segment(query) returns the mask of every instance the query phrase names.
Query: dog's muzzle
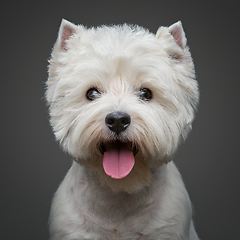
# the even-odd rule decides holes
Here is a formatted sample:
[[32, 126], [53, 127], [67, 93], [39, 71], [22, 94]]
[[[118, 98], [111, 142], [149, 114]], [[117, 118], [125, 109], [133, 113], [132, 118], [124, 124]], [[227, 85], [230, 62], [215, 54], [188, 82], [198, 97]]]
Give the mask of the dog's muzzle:
[[135, 154], [137, 153], [137, 149], [131, 141], [126, 140], [121, 140], [121, 135], [129, 126], [131, 122], [130, 115], [124, 112], [116, 111], [108, 114], [105, 119], [105, 123], [109, 129], [114, 135], [114, 139], [101, 143], [99, 149], [103, 155], [103, 167], [106, 174], [111, 177], [115, 179], [121, 179], [129, 175], [135, 163]]

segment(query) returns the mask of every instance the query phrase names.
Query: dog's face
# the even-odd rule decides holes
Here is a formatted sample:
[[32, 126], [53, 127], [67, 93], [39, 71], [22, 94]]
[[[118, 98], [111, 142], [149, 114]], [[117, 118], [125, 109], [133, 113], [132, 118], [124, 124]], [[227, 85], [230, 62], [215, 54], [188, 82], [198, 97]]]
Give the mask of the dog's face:
[[166, 162], [170, 161], [181, 140], [186, 138], [187, 134], [191, 128], [195, 108], [198, 101], [197, 83], [194, 79], [194, 69], [191, 57], [186, 44], [186, 39], [180, 22], [168, 27], [161, 27], [155, 36], [142, 28], [125, 25], [121, 26], [103, 27], [95, 29], [86, 29], [82, 26], [76, 26], [64, 20], [62, 21], [57, 41], [54, 47], [49, 67], [49, 76], [46, 95], [50, 108], [51, 123], [56, 137], [64, 149], [78, 162], [92, 168], [98, 175], [101, 182], [115, 190], [136, 191], [150, 182], [151, 178], [151, 169]]

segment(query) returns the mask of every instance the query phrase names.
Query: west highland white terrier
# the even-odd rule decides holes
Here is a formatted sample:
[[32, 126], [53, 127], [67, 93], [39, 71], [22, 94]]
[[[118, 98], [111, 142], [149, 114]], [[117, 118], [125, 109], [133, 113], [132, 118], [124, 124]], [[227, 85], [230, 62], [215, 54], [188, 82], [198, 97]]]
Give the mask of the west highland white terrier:
[[193, 225], [191, 203], [180, 174], [172, 160], [178, 146], [186, 137], [191, 127], [199, 96], [193, 63], [181, 22], [177, 22], [169, 27], [160, 27], [155, 35], [142, 27], [129, 25], [105, 26], [88, 29], [81, 25], [77, 26], [62, 19], [58, 37], [53, 49], [49, 67], [46, 96], [50, 111], [50, 119], [53, 131], [62, 148], [74, 158], [72, 166], [54, 196], [50, 216], [50, 240], [134, 240], [199, 240]]

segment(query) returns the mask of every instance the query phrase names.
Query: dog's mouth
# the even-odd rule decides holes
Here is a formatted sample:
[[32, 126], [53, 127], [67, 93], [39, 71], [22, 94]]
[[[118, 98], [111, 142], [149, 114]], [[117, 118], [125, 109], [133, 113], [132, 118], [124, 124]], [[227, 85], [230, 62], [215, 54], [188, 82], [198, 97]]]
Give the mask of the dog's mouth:
[[138, 150], [136, 146], [133, 146], [132, 142], [127, 142], [115, 141], [114, 142], [104, 143], [101, 144], [99, 149], [103, 155], [103, 167], [106, 174], [111, 177], [115, 179], [121, 179], [129, 175], [135, 163], [135, 155], [137, 154]]

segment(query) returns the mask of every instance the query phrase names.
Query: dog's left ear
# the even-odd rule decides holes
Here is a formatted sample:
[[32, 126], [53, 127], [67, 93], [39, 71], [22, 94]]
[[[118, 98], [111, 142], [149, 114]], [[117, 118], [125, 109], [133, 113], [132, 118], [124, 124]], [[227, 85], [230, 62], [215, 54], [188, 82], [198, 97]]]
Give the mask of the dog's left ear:
[[172, 36], [175, 41], [175, 43], [183, 49], [186, 47], [187, 41], [182, 25], [181, 21], [179, 21], [173, 24], [169, 27], [160, 27], [157, 32], [156, 35], [157, 38], [159, 39], [163, 39], [167, 40], [168, 37], [169, 39], [169, 35]]
[[185, 34], [184, 30], [183, 29], [181, 21], [179, 21], [171, 25], [168, 29], [171, 34], [174, 38], [177, 44], [183, 49], [186, 47], [187, 40]]

